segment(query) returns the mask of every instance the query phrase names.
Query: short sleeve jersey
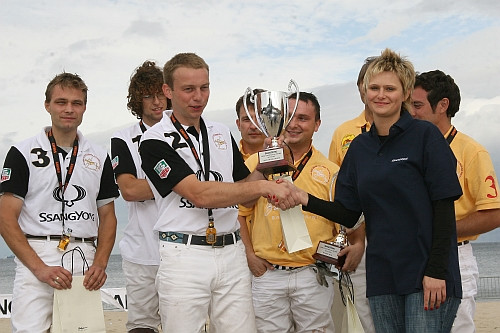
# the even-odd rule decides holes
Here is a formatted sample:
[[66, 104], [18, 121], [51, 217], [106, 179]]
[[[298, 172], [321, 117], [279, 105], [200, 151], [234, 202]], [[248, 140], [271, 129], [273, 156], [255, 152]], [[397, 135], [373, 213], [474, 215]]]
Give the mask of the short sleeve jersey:
[[[303, 211], [305, 221], [313, 246], [290, 254], [284, 249], [279, 209], [273, 206], [264, 198], [260, 198], [251, 210], [255, 217], [251, 227], [252, 243], [255, 254], [273, 264], [286, 266], [297, 267], [313, 264], [316, 260], [312, 256], [315, 252], [319, 241], [332, 241], [340, 226], [318, 215]], [[324, 200], [330, 200], [333, 196], [332, 189], [339, 167], [328, 159], [320, 152], [311, 146], [312, 154], [302, 171], [294, 182], [296, 186]], [[258, 157], [255, 153], [245, 162], [252, 171], [257, 165]], [[294, 165], [298, 166], [306, 156], [302, 156]]]
[[[128, 261], [138, 264], [149, 265], [159, 265], [158, 239], [158, 235], [154, 232], [153, 227], [156, 221], [158, 211], [154, 200], [146, 200], [142, 201], [127, 201], [128, 213], [128, 223], [124, 230], [123, 236], [119, 243], [121, 256]], [[141, 162], [138, 150], [143, 131], [147, 129], [146, 125], [139, 122], [132, 126], [119, 131], [114, 134], [111, 140], [112, 165], [116, 176], [123, 174], [130, 174], [134, 176], [138, 179], [146, 179], [145, 174], [141, 167]]]
[[[74, 237], [96, 237], [98, 233], [99, 220], [96, 201], [118, 197], [119, 193], [114, 180], [111, 163], [106, 151], [86, 140], [82, 134], [78, 132], [79, 147], [73, 173], [71, 177], [67, 188], [63, 195], [59, 187], [49, 140], [46, 133], [51, 128], [45, 128], [40, 134], [11, 147], [7, 155], [2, 172], [2, 181], [0, 185], [0, 192], [6, 192], [14, 194], [25, 200], [18, 221], [23, 233], [37, 236], [58, 235], [62, 234], [62, 221], [64, 217], [65, 227], [70, 228]], [[70, 154], [59, 153], [63, 182], [70, 162]], [[63, 217], [62, 210], [63, 202], [65, 206]]]
[[370, 130], [371, 124], [365, 120], [365, 110], [359, 116], [355, 118], [345, 122], [336, 128], [333, 134], [332, 139], [329, 150], [329, 159], [338, 165], [341, 165], [346, 153], [349, 148], [350, 144], [355, 137], [362, 133]]
[[[433, 222], [432, 201], [449, 198], [457, 199], [462, 193], [456, 174], [456, 161], [447, 142], [437, 128], [431, 123], [413, 119], [408, 112], [403, 111], [400, 119], [391, 127], [389, 135], [383, 144], [378, 137], [375, 125], [369, 131], [358, 136], [353, 140], [340, 169], [336, 184], [335, 198], [347, 208], [356, 211], [364, 211], [368, 244], [366, 252], [367, 286], [367, 296], [390, 294], [408, 294], [422, 290], [422, 281], [432, 244], [432, 226]], [[447, 281], [447, 294], [461, 297], [461, 292], [456, 243], [456, 228], [450, 242], [450, 256]]]
[[[194, 174], [199, 180], [204, 181], [205, 171], [201, 169], [186, 141], [178, 132], [172, 122], [171, 117], [172, 111], [166, 110], [161, 121], [144, 133], [140, 147], [143, 168], [151, 185], [159, 211], [158, 216], [154, 229], [158, 231], [171, 231], [199, 235], [205, 235], [208, 222], [208, 216], [207, 209], [197, 207], [187, 199], [171, 190], [186, 177]], [[203, 135], [196, 137], [187, 129], [188, 134], [198, 155], [210, 158], [209, 181], [233, 182], [241, 180], [248, 176], [249, 172], [243, 161], [237, 145], [227, 127], [219, 123], [206, 121], [208, 152], [203, 151]], [[238, 209], [236, 205], [231, 207], [213, 209], [213, 212], [217, 234], [223, 234], [236, 231], [239, 227], [237, 219]], [[204, 159], [200, 159], [202, 166], [204, 166]]]
[[[500, 208], [500, 199], [498, 195], [498, 180], [488, 151], [480, 144], [470, 137], [458, 131], [451, 141], [450, 146], [457, 160], [457, 174], [464, 194], [455, 202], [455, 209], [456, 219], [459, 220], [477, 211]], [[457, 241], [471, 240], [475, 240], [479, 235], [460, 238]], [[445, 138], [450, 138], [450, 132], [455, 129], [452, 126], [449, 131], [445, 134]]]

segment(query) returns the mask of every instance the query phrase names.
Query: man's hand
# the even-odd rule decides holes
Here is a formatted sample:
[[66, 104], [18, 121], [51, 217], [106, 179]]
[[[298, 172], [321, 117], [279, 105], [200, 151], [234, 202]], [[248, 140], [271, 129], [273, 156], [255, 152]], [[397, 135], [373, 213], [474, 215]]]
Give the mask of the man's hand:
[[104, 268], [100, 266], [96, 265], [92, 265], [89, 269], [85, 274], [85, 278], [84, 279], [83, 284], [87, 290], [91, 291], [95, 290], [99, 290], [104, 284], [107, 278], [107, 275]]
[[56, 289], [60, 290], [67, 289], [71, 289], [72, 277], [71, 273], [67, 270], [60, 266], [49, 266], [45, 265], [38, 269], [33, 271], [34, 275], [36, 276], [39, 281], [43, 282]]
[[253, 275], [256, 277], [262, 276], [267, 270], [274, 270], [274, 267], [267, 261], [255, 255], [255, 253], [251, 252], [247, 252], [247, 258], [248, 266]]
[[445, 280], [437, 279], [426, 276], [424, 276], [423, 281], [424, 308], [424, 310], [428, 310], [438, 309], [442, 303], [444, 303], [446, 299], [446, 284]]

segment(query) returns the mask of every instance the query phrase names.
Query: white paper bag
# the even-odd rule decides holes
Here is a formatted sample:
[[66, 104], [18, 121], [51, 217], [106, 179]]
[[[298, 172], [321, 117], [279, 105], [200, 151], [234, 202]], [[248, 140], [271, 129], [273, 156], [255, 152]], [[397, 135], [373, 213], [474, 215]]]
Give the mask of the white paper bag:
[[54, 290], [54, 294], [53, 315], [51, 333], [71, 333], [75, 332], [96, 333], [105, 333], [105, 323], [101, 298], [99, 290], [93, 291], [86, 290], [83, 284], [84, 276], [73, 276], [72, 286], [71, 289], [59, 290]]
[[365, 333], [361, 323], [356, 309], [354, 305], [350, 296], [345, 297], [347, 300], [346, 309], [343, 316], [342, 326], [341, 333]]
[[[292, 253], [304, 249], [312, 247], [312, 242], [305, 222], [303, 213], [300, 205], [284, 211], [280, 209], [280, 217], [284, 242], [288, 253]], [[286, 181], [292, 182], [291, 177], [287, 175], [281, 178]]]

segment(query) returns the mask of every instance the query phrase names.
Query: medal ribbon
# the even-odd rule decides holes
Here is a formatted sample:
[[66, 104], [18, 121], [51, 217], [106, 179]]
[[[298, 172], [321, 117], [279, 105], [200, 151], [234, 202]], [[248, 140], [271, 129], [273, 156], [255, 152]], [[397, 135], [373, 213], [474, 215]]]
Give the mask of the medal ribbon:
[[61, 165], [57, 149], [57, 145], [51, 129], [48, 133], [48, 137], [51, 147], [54, 163], [56, 174], [58, 179], [59, 187], [61, 192], [62, 212], [61, 216], [63, 231], [63, 235], [64, 233], [65, 219], [64, 215], [65, 209], [65, 205], [64, 194], [67, 187], [70, 179], [73, 173], [76, 162], [77, 155], [78, 149], [78, 137], [75, 137], [72, 150], [69, 167], [65, 177], [64, 184], [62, 180], [62, 176]]

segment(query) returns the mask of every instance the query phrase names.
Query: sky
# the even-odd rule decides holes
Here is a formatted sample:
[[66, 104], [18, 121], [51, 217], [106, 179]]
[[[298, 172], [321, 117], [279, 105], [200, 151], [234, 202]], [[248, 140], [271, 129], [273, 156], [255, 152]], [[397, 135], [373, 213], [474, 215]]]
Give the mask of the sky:
[[[89, 87], [87, 110], [80, 130], [88, 137], [109, 149], [109, 138], [115, 130], [132, 124], [135, 119], [126, 108], [127, 89], [133, 70], [146, 60], [154, 60], [160, 67], [178, 52], [196, 52], [209, 64], [211, 94], [204, 116], [208, 119], [220, 121], [230, 126], [236, 139], [240, 139], [234, 124], [234, 104], [247, 87], [286, 91], [290, 79], [294, 79], [301, 90], [314, 92], [318, 97], [322, 108], [322, 124], [314, 140], [315, 145], [327, 155], [332, 132], [339, 124], [358, 115], [362, 108], [354, 82], [365, 57], [377, 55], [387, 46], [408, 58], [419, 72], [440, 69], [453, 77], [461, 89], [462, 105], [453, 122], [458, 129], [473, 137], [490, 151], [496, 170], [500, 170], [500, 146], [495, 133], [500, 122], [500, 49], [497, 42], [500, 35], [500, 7], [497, 0], [413, 1], [394, 0], [310, 1], [240, 1], [224, 0], [210, 1], [70, 0], [35, 1], [21, 0], [0, 0], [0, 162], [13, 143], [36, 134], [51, 121], [43, 106], [46, 84], [57, 74], [63, 71], [80, 74]], [[127, 222], [122, 201], [117, 204], [120, 231]], [[479, 239], [500, 241], [500, 232], [494, 231]], [[0, 239], [0, 258], [10, 253]]]

